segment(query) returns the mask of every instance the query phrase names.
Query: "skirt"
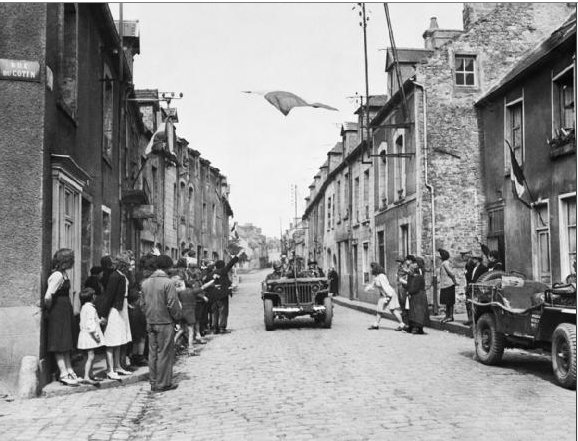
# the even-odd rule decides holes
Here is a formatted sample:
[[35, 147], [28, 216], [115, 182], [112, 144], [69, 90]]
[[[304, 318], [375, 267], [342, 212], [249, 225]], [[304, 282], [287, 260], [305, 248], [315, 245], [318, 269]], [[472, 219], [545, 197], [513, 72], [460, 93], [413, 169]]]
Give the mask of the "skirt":
[[408, 317], [410, 326], [415, 326], [422, 327], [428, 323], [429, 319], [428, 303], [426, 294], [423, 291], [409, 296], [409, 300], [410, 306]]
[[73, 309], [68, 295], [53, 296], [52, 305], [48, 313], [47, 346], [48, 352], [55, 352], [59, 353], [71, 351], [75, 348], [73, 336]]
[[453, 306], [455, 303], [455, 285], [445, 288], [441, 289], [440, 292], [440, 303], [449, 306]]
[[125, 298], [123, 302], [123, 307], [120, 311], [113, 307], [111, 309], [108, 316], [107, 325], [104, 334], [104, 342], [105, 346], [110, 347], [120, 346], [132, 341], [132, 338], [128, 314], [127, 300]]
[[88, 331], [80, 330], [78, 341], [78, 349], [85, 350], [94, 349], [100, 347], [104, 345], [104, 338], [100, 326], [98, 326], [96, 332], [100, 337], [100, 342], [96, 341]]

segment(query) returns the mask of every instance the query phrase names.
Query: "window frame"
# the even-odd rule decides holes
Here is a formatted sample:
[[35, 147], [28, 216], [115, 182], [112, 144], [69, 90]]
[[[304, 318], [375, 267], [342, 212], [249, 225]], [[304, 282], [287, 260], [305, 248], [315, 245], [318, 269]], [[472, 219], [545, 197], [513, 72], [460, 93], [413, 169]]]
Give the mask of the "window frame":
[[[393, 169], [394, 199], [399, 201], [405, 199], [406, 195], [406, 164], [404, 158], [400, 157], [395, 157], [393, 160]], [[398, 129], [394, 132], [393, 141], [394, 154], [404, 154], [406, 151], [406, 136], [405, 129]], [[401, 145], [397, 142], [399, 138], [403, 139]]]
[[[573, 95], [574, 99], [576, 98], [575, 79], [575, 73], [574, 66], [572, 63], [554, 76], [554, 71], [552, 71], [551, 90], [551, 118], [552, 122], [551, 133], [552, 137], [556, 137], [556, 130], [558, 130], [562, 127], [562, 118], [560, 114], [560, 105], [559, 92], [560, 90], [556, 84], [569, 73], [572, 79]], [[572, 119], [575, 125], [576, 111], [576, 101], [574, 100], [573, 112], [574, 116]]]
[[[560, 251], [560, 268], [561, 272], [560, 277], [564, 278], [572, 272], [571, 261], [565, 257], [570, 255], [568, 231], [570, 226], [567, 222], [568, 208], [568, 204], [567, 200], [574, 198], [576, 204], [577, 192], [570, 192], [558, 196], [559, 239]], [[574, 259], [577, 258], [576, 253], [574, 253]], [[576, 223], [573, 227], [576, 228]], [[576, 245], [574, 247], [576, 251]]]
[[[477, 54], [458, 53], [454, 55], [452, 68], [453, 74], [453, 82], [454, 86], [461, 88], [478, 88], [479, 85], [478, 59]], [[473, 69], [470, 74], [473, 74], [474, 84], [465, 84], [466, 75], [470, 73], [470, 71], [457, 71], [457, 63], [458, 59], [472, 59], [474, 63], [473, 64]], [[464, 84], [458, 84], [457, 79], [458, 74], [464, 75]]]
[[[534, 279], [542, 282], [551, 285], [552, 281], [552, 241], [550, 217], [550, 205], [548, 200], [540, 200], [534, 203], [534, 209], [532, 212], [531, 220], [532, 232], [532, 263]], [[548, 255], [547, 257], [549, 269], [549, 273], [542, 273], [541, 263], [542, 259], [542, 251], [540, 247], [540, 236], [545, 233], [547, 234]], [[537, 208], [546, 206], [547, 219], [548, 225], [544, 227], [541, 223]], [[545, 276], [547, 280], [544, 279]]]
[[[521, 104], [521, 140], [520, 157], [516, 156], [520, 167], [524, 167], [526, 142], [525, 135], [526, 134], [524, 92], [522, 89], [522, 96], [519, 97], [510, 101], [504, 98], [504, 140], [507, 140], [511, 145], [515, 155], [517, 155], [516, 148], [513, 144], [512, 135], [510, 130], [511, 124], [511, 108], [517, 107]], [[504, 168], [506, 176], [510, 174], [511, 159], [510, 158], [510, 150], [505, 141], [504, 143]]]

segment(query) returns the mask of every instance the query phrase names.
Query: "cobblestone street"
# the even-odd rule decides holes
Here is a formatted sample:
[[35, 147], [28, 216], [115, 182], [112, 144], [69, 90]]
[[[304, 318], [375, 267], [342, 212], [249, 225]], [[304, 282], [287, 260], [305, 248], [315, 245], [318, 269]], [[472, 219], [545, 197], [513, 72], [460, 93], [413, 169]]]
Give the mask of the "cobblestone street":
[[0, 439], [42, 440], [46, 439], [137, 440], [394, 440], [572, 440], [576, 438], [576, 394], [554, 384], [549, 358], [542, 356], [507, 350], [502, 367], [487, 367], [473, 360], [473, 343], [471, 339], [430, 329], [424, 336], [393, 332], [394, 323], [386, 320], [381, 331], [367, 331], [372, 316], [337, 306], [331, 330], [315, 328], [309, 319], [287, 323], [272, 332], [264, 331], [259, 285], [266, 272], [242, 275], [241, 286], [232, 300], [230, 326], [234, 333], [213, 337], [200, 356], [180, 359], [176, 367], [179, 389], [152, 395], [147, 383], [57, 397], [0, 404]]

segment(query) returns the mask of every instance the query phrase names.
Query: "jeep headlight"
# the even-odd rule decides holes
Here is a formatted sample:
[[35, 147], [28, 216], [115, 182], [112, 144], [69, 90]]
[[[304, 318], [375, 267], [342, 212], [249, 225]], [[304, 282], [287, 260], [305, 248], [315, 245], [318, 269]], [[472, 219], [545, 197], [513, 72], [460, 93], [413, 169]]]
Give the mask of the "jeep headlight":
[[278, 293], [282, 293], [283, 291], [283, 287], [279, 286], [278, 285], [275, 289], [275, 292]]
[[320, 286], [318, 284], [314, 284], [311, 289], [313, 293], [317, 293], [320, 289]]

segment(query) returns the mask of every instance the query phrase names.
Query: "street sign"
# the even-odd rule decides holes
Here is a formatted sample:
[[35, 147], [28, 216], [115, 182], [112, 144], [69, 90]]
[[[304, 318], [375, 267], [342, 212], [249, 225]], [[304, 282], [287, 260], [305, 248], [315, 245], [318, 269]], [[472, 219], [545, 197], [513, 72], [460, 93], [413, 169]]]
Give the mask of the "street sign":
[[8, 80], [25, 81], [40, 82], [40, 64], [35, 61], [20, 60], [0, 59], [0, 80]]

